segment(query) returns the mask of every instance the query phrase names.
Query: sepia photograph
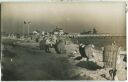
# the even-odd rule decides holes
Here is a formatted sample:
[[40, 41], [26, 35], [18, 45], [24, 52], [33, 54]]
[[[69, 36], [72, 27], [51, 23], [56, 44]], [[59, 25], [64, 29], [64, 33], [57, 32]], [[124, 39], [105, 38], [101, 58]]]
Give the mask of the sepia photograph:
[[1, 78], [2, 81], [80, 81], [78, 80], [87, 81], [95, 81], [99, 80], [106, 81], [123, 81], [127, 80], [127, 69], [126, 36], [126, 14], [128, 9], [127, 2], [123, 1], [114, 2], [110, 1], [91, 1], [81, 2], [83, 1], [78, 2], [75, 0], [54, 0], [54, 2], [51, 0], [46, 0], [46, 2], [4, 2], [0, 3], [0, 11], [1, 15], [0, 19], [1, 31]]

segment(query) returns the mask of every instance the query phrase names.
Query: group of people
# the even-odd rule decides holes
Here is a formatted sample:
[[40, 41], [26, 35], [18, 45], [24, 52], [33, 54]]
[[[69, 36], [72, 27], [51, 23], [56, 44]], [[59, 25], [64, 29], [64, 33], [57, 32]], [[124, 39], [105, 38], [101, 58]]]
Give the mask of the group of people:
[[62, 37], [55, 35], [51, 35], [47, 36], [42, 36], [39, 41], [39, 47], [41, 50], [45, 50], [46, 52], [50, 53], [49, 47], [50, 48], [55, 48], [55, 51], [58, 53], [63, 53], [65, 50], [64, 51], [65, 47], [65, 41]]

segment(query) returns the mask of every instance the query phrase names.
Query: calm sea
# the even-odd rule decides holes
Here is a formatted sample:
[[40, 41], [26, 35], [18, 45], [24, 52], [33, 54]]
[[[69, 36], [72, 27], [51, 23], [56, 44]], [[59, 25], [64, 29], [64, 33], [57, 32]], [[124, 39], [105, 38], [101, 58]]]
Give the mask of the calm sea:
[[125, 49], [126, 51], [126, 36], [98, 36], [96, 37], [83, 37], [75, 38], [74, 41], [78, 41], [78, 43], [90, 44], [94, 44], [95, 46], [100, 47], [112, 44], [114, 41], [115, 41], [117, 45]]

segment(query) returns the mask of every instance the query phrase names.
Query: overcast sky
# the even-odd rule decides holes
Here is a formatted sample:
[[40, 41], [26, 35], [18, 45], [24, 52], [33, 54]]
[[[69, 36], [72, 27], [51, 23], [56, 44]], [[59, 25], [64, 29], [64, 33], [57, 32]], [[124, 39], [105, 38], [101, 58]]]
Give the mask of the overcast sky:
[[58, 2], [60, 3], [2, 3], [2, 30], [8, 32], [21, 32], [23, 31], [23, 27], [26, 32], [27, 32], [27, 25], [26, 25], [22, 22], [25, 20], [31, 20], [30, 30], [31, 32], [36, 29], [48, 31], [52, 31], [56, 26], [57, 25], [59, 25], [59, 29], [60, 28], [64, 29], [65, 32], [80, 32], [84, 30], [88, 31], [89, 30], [93, 29], [94, 26], [98, 31], [100, 33], [109, 33], [112, 35], [120, 36], [125, 35], [126, 24], [125, 13], [125, 3], [115, 2], [95, 2], [77, 3], [64, 3]]

